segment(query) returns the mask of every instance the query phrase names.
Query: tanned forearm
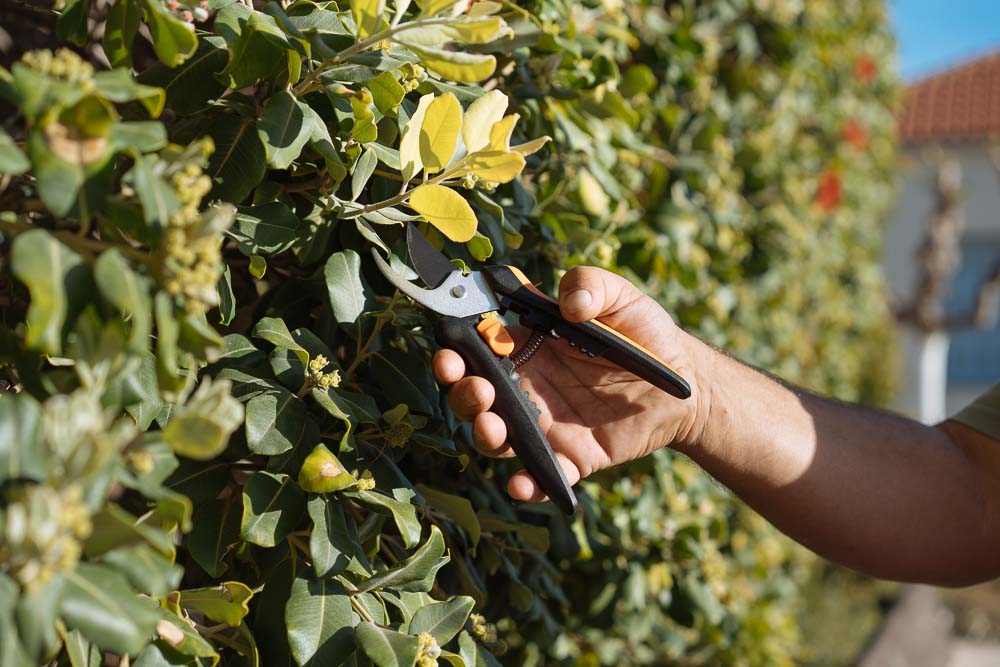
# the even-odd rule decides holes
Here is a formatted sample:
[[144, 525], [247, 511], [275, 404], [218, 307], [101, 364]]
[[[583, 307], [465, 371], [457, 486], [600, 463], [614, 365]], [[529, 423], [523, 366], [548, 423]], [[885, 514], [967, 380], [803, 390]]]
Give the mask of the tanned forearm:
[[713, 349], [689, 335], [684, 340], [699, 375], [699, 413], [691, 439], [677, 446], [784, 532], [821, 555], [866, 573], [887, 578], [960, 586], [1000, 575], [1000, 527], [995, 511], [1000, 487], [1000, 444], [955, 422], [933, 427], [881, 411], [837, 402], [783, 385]]

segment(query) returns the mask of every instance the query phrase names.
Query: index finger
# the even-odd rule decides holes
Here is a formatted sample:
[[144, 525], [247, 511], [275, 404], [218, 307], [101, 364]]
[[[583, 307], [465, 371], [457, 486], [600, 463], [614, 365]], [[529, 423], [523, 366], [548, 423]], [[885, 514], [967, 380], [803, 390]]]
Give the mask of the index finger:
[[439, 382], [446, 384], [453, 384], [465, 376], [466, 370], [464, 361], [459, 354], [452, 350], [448, 349], [441, 349], [434, 355], [432, 363], [433, 371]]

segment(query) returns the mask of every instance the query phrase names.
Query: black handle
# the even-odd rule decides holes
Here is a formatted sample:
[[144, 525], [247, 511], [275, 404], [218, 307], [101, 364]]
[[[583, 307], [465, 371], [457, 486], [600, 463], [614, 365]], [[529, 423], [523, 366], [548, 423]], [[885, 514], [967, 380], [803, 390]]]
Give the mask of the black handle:
[[601, 356], [657, 387], [678, 398], [685, 399], [691, 396], [691, 386], [666, 363], [644, 347], [608, 326], [595, 320], [578, 323], [566, 322], [561, 315], [558, 303], [535, 288], [519, 270], [506, 266], [491, 266], [483, 271], [497, 295], [501, 306], [518, 314], [525, 323], [556, 337], [562, 337], [582, 351], [592, 356]]
[[508, 442], [526, 469], [560, 510], [570, 515], [576, 513], [577, 501], [547, 438], [539, 426], [540, 411], [520, 386], [520, 379], [510, 359], [497, 357], [475, 329], [479, 321], [479, 316], [462, 318], [445, 316], [438, 321], [436, 339], [440, 346], [456, 350], [461, 355], [471, 372], [488, 380], [495, 388], [495, 401], [492, 408], [505, 422], [508, 434]]

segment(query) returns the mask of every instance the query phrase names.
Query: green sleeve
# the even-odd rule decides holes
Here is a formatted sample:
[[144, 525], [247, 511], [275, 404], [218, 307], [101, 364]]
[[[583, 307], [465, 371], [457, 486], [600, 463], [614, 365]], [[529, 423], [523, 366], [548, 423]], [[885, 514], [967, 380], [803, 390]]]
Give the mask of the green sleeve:
[[1000, 440], [1000, 382], [977, 398], [970, 404], [954, 415], [951, 419], [966, 425], [990, 437]]

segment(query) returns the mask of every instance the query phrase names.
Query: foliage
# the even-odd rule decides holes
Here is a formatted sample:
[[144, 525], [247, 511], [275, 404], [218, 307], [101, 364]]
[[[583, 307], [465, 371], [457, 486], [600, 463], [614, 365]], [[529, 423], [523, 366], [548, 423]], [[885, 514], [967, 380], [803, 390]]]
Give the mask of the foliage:
[[94, 67], [70, 50], [31, 51], [0, 76], [0, 95], [13, 111], [0, 134], [4, 318], [0, 338], [6, 394], [0, 395], [0, 663], [38, 664], [60, 657], [74, 666], [99, 664], [101, 651], [130, 655], [137, 665], [263, 664], [492, 665], [499, 663], [789, 664], [796, 652], [794, 593], [806, 559], [688, 463], [665, 452], [579, 485], [583, 513], [569, 521], [548, 506], [514, 507], [502, 492], [512, 464], [482, 460], [471, 452], [468, 429], [452, 417], [429, 371], [431, 315], [393, 292], [367, 260], [372, 246], [389, 253], [399, 269], [405, 225], [417, 224], [460, 265], [509, 260], [551, 288], [564, 266], [586, 261], [624, 272], [663, 300], [685, 326], [793, 380], [848, 398], [873, 397], [886, 315], [875, 263], [890, 160], [888, 47], [880, 3], [777, 0], [644, 3], [538, 1], [523, 7], [487, 0], [449, 0], [261, 3], [118, 0], [108, 9], [89, 0], [65, 0], [53, 32], [65, 43], [87, 46], [98, 24], [109, 68]]

